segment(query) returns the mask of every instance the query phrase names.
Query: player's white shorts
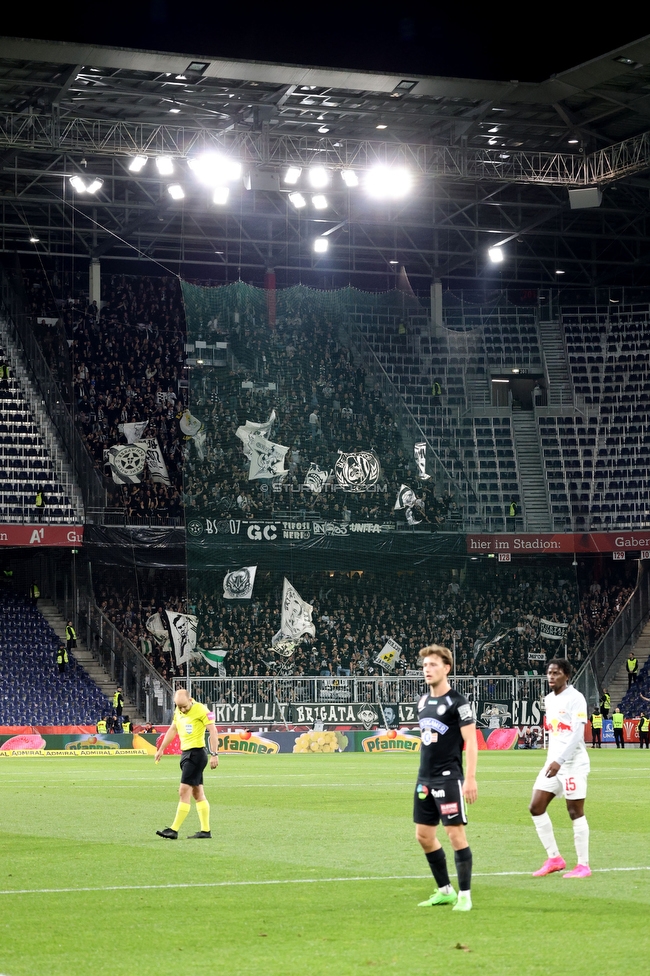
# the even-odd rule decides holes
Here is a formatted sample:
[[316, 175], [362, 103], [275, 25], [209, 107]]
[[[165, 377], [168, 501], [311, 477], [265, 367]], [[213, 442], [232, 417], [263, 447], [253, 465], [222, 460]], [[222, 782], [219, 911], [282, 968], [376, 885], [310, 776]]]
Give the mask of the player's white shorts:
[[562, 797], [568, 800], [574, 800], [585, 799], [587, 794], [587, 778], [590, 768], [589, 762], [575, 765], [568, 763], [561, 766], [557, 774], [552, 777], [546, 777], [546, 769], [550, 763], [549, 759], [537, 776], [533, 789], [551, 793], [558, 797]]

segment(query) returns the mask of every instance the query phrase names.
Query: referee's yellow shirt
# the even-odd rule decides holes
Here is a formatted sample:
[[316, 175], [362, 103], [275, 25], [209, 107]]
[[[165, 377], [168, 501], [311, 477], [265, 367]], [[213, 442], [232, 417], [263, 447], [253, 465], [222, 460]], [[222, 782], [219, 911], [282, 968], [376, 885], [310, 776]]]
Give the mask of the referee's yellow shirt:
[[214, 717], [205, 705], [194, 702], [189, 710], [184, 713], [177, 707], [174, 712], [173, 722], [179, 735], [182, 752], [195, 748], [202, 748], [205, 744], [205, 732], [207, 725], [214, 721]]

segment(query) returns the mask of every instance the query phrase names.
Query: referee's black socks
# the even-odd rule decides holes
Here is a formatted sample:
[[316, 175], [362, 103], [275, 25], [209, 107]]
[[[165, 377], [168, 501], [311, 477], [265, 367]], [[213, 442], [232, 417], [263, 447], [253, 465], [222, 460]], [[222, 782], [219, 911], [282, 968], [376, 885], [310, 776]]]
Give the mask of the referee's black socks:
[[441, 847], [431, 852], [424, 852], [437, 885], [439, 889], [451, 885], [447, 868], [445, 850]]
[[472, 865], [472, 854], [469, 846], [463, 849], [457, 850], [454, 853], [455, 863], [458, 880], [458, 886], [460, 891], [469, 891], [471, 887]]

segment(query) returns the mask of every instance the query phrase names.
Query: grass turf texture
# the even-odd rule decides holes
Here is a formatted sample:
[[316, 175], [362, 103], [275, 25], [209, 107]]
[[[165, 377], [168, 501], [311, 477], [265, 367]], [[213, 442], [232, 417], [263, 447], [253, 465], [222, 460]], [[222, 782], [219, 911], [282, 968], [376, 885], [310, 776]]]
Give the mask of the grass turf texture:
[[[194, 805], [175, 843], [154, 835], [174, 818], [178, 761], [168, 757], [157, 767], [149, 758], [4, 759], [1, 770], [0, 973], [10, 976], [68, 976], [72, 973], [112, 974], [125, 970], [141, 976], [172, 976], [197, 966], [203, 973], [278, 976], [352, 974], [493, 974], [594, 976], [604, 960], [620, 958], [620, 945], [631, 919], [645, 918], [650, 895], [648, 795], [650, 755], [631, 750], [593, 752], [587, 812], [591, 830], [592, 878], [570, 882], [558, 874], [535, 880], [529, 875], [546, 859], [527, 812], [532, 783], [544, 756], [540, 751], [479, 754], [479, 802], [470, 809], [469, 837], [474, 854], [473, 912], [460, 915], [445, 908], [417, 909], [435, 886], [412, 835], [411, 810], [417, 763], [412, 755], [224, 756], [216, 773], [206, 772], [206, 790], [212, 806], [212, 842], [184, 840], [199, 827]], [[560, 848], [570, 868], [575, 862], [571, 826], [562, 800], [549, 807]], [[645, 939], [624, 939], [625, 970], [643, 972], [647, 964]], [[453, 858], [445, 838], [452, 881], [456, 883]]]

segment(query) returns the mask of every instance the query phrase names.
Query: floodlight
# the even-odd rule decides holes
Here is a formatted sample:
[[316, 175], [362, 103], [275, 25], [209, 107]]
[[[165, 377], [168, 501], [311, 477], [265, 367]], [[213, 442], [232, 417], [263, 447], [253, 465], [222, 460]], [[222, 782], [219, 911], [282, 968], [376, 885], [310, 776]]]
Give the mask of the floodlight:
[[218, 205], [223, 205], [227, 203], [229, 197], [230, 189], [226, 186], [219, 186], [214, 189], [213, 198], [213, 202]]
[[312, 203], [315, 208], [320, 210], [325, 209], [329, 206], [326, 197], [322, 194], [317, 194], [312, 197]]
[[92, 179], [88, 184], [80, 175], [75, 175], [69, 178], [69, 181], [72, 187], [79, 193], [88, 193], [93, 194], [97, 192], [103, 184], [103, 180], [96, 178]]
[[315, 239], [313, 247], [316, 253], [323, 253], [327, 252], [329, 244], [327, 238], [322, 237]]
[[497, 264], [502, 263], [504, 259], [504, 255], [502, 250], [500, 246], [494, 246], [488, 249], [488, 257], [491, 262]]
[[390, 167], [379, 164], [368, 172], [365, 179], [365, 187], [369, 195], [378, 199], [399, 199], [407, 195], [412, 185], [412, 177], [410, 172], [402, 167]]
[[344, 182], [348, 187], [353, 187], [358, 185], [359, 181], [358, 177], [355, 171], [349, 169], [345, 169], [341, 171], [341, 175]]
[[129, 171], [134, 172], [140, 172], [145, 166], [147, 161], [147, 157], [140, 155], [136, 155], [131, 161], [128, 167]]
[[[29, 239], [30, 243], [37, 243], [41, 240], [39, 238], [35, 236], [31, 236]], [[610, 301], [612, 301], [611, 298]]]
[[156, 157], [156, 165], [159, 173], [164, 176], [173, 174], [174, 169], [173, 161], [171, 157], [163, 156]]
[[289, 199], [290, 201], [296, 209], [300, 209], [306, 206], [306, 201], [304, 197], [301, 193], [297, 192], [289, 193]]
[[188, 161], [188, 165], [200, 182], [213, 187], [222, 187], [226, 184], [237, 180], [241, 177], [242, 169], [241, 163], [216, 153], [205, 153]]
[[330, 180], [329, 174], [325, 168], [321, 166], [315, 166], [310, 169], [309, 174], [309, 181], [312, 187], [316, 189], [321, 189], [328, 185]]
[[168, 191], [173, 200], [178, 200], [183, 199], [185, 195], [183, 188], [178, 184], [173, 184], [168, 187]]
[[325, 134], [329, 132], [330, 130], [328, 126], [323, 125], [318, 128], [318, 132], [321, 134]]
[[288, 168], [285, 174], [284, 179], [284, 183], [291, 185], [295, 185], [300, 177], [302, 170], [300, 167], [295, 167], [293, 166]]

